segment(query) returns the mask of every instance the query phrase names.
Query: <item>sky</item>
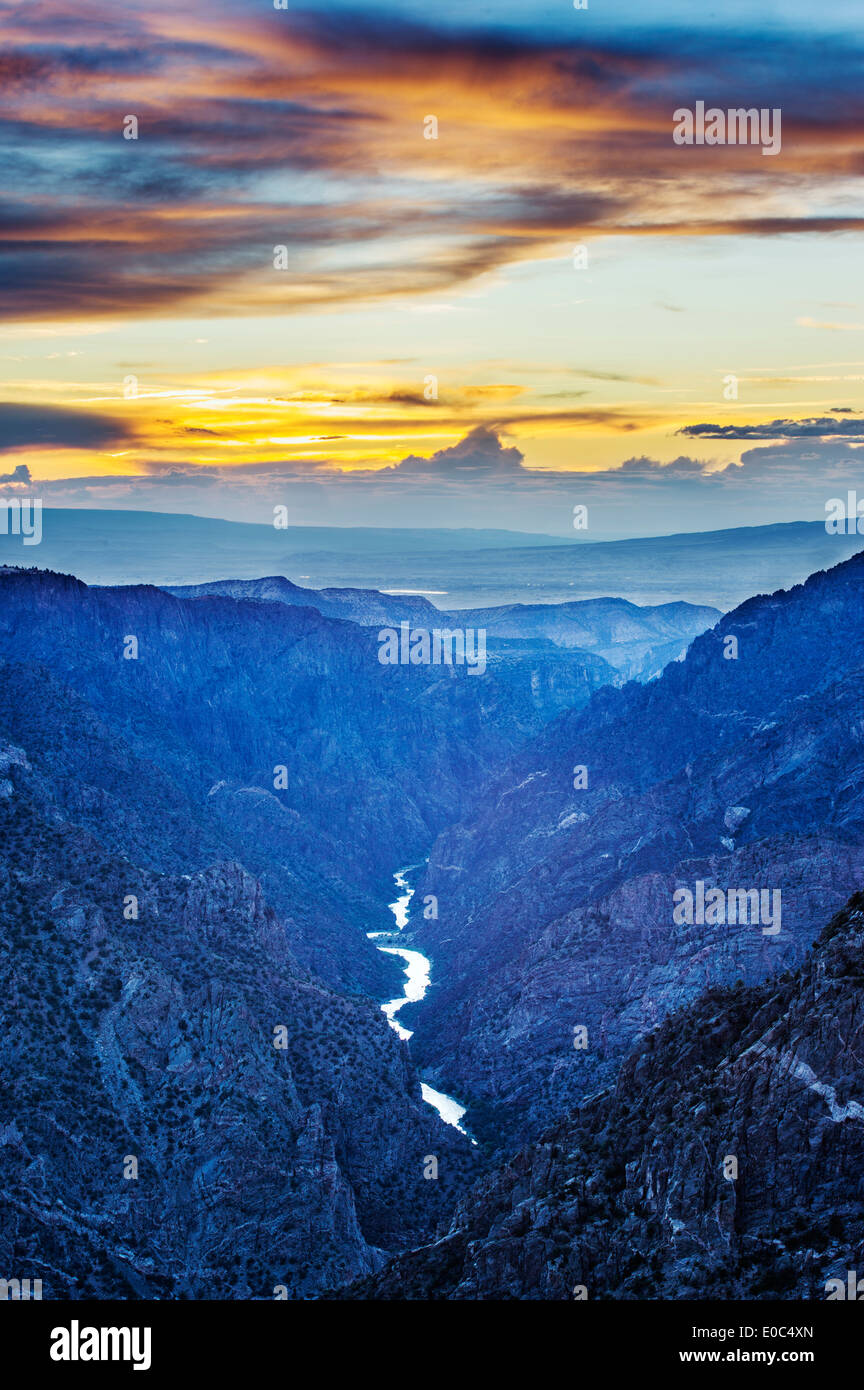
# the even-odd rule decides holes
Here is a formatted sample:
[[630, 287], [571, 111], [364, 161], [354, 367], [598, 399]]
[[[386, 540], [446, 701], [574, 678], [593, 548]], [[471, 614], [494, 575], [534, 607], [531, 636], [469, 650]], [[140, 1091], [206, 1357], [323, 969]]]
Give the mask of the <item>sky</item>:
[[[864, 43], [859, 0], [640, 4], [633, 0], [466, 4], [454, 0], [274, 5], [273, 0], [42, 1], [38, 7], [1, 0], [0, 150], [6, 190], [0, 218], [0, 497], [41, 496], [46, 505], [164, 510], [266, 522], [283, 506], [293, 524], [492, 526], [572, 535], [575, 506], [587, 507], [588, 536], [638, 535], [824, 517], [825, 501], [860, 483], [864, 424], [864, 192]], [[774, 156], [753, 145], [675, 143], [675, 111], [705, 106], [781, 112], [782, 145]]]

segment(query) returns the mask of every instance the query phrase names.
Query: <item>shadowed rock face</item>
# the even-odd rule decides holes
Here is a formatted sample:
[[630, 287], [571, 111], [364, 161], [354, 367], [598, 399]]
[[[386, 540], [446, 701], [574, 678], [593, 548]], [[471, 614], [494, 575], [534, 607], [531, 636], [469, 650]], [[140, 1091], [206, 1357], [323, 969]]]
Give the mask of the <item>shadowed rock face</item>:
[[[586, 709], [559, 717], [524, 750], [488, 791], [481, 814], [441, 835], [416, 898], [438, 897], [439, 919], [415, 923], [421, 945], [433, 957], [435, 978], [443, 983], [413, 1020], [416, 1053], [447, 1089], [475, 1102], [467, 1121], [492, 1142], [523, 1140], [611, 1079], [632, 1040], [708, 986], [740, 978], [748, 985], [798, 962], [828, 916], [864, 881], [864, 744], [862, 558], [857, 557], [789, 592], [751, 600], [694, 643], [687, 656], [650, 685], [598, 692]], [[675, 925], [672, 895], [698, 881], [725, 888], [782, 890], [782, 928], [778, 935], [764, 935], [760, 925]], [[572, 1046], [575, 1025], [589, 1027], [587, 1050]], [[574, 790], [573, 769], [587, 767], [588, 788]], [[724, 659], [729, 636], [738, 638], [738, 659]]]
[[[22, 749], [0, 744], [0, 900], [3, 904], [0, 937], [0, 1266], [42, 1278], [46, 1297], [117, 1297], [272, 1298], [279, 1284], [294, 1298], [376, 1269], [385, 1255], [431, 1234], [475, 1160], [466, 1139], [441, 1125], [424, 1101], [406, 1053], [372, 999], [340, 995], [300, 967], [289, 946], [288, 925], [266, 904], [260, 884], [235, 862], [222, 862], [190, 875], [163, 874], [106, 851], [90, 832], [66, 818], [53, 787], [31, 768]], [[424, 1181], [423, 1166], [429, 1153], [439, 1155], [440, 1181]]]
[[691, 640], [714, 624], [721, 615], [719, 609], [680, 602], [642, 607], [621, 598], [601, 598], [551, 604], [514, 604], [443, 612], [423, 597], [391, 595], [369, 590], [347, 588], [305, 589], [280, 576], [249, 580], [226, 580], [187, 586], [165, 586], [167, 591], [185, 599], [218, 595], [312, 607], [325, 616], [348, 619], [365, 625], [398, 624], [404, 620], [415, 626], [459, 626], [485, 629], [490, 636], [503, 639], [546, 639], [563, 648], [600, 656], [627, 679], [649, 679], [659, 674], [663, 667], [683, 654]]
[[692, 1005], [672, 1015], [629, 1054], [613, 1089], [588, 1103], [475, 1186], [460, 1202], [446, 1239], [408, 1254], [344, 1295], [361, 1298], [483, 1299], [571, 1299], [579, 1285], [589, 1299], [826, 1298], [826, 1281], [864, 1270], [864, 1010], [864, 894], [858, 894], [830, 923], [802, 965], [753, 987], [710, 988]]

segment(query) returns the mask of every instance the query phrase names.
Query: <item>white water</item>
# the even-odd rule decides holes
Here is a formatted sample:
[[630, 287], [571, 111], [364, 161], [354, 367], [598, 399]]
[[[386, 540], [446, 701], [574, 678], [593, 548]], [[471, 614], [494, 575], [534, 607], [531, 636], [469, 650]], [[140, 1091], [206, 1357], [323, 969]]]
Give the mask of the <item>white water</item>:
[[[406, 1003], [422, 1001], [430, 985], [431, 965], [427, 957], [417, 950], [382, 945], [377, 948], [385, 953], [402, 957], [406, 964], [404, 993], [381, 1006], [391, 1026], [401, 1039], [407, 1041], [414, 1035], [397, 1020], [396, 1015]], [[425, 1082], [421, 1082], [422, 1099], [436, 1110], [444, 1122], [451, 1125], [470, 1138], [460, 1122], [467, 1109], [453, 1098], [434, 1089]], [[394, 873], [394, 883], [400, 895], [389, 906], [394, 915], [397, 930], [402, 931], [408, 923], [408, 908], [414, 892], [405, 879], [406, 868]], [[366, 934], [371, 940], [380, 937], [392, 938], [392, 933], [371, 932]]]
[[422, 953], [406, 949], [380, 946], [378, 949], [385, 953], [402, 957], [406, 961], [405, 983], [403, 995], [382, 1005], [382, 1009], [391, 1025], [401, 1038], [407, 1041], [413, 1036], [413, 1032], [404, 1028], [394, 1016], [407, 1002], [418, 1002], [424, 998], [430, 982], [430, 962]]

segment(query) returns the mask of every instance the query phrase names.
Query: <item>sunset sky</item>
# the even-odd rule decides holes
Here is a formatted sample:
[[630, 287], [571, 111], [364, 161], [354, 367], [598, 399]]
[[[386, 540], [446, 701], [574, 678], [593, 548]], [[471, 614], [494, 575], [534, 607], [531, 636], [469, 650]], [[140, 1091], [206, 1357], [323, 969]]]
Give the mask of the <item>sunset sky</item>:
[[[47, 505], [149, 508], [264, 521], [283, 503], [297, 524], [502, 526], [567, 534], [574, 503], [588, 503], [597, 534], [636, 534], [824, 516], [824, 501], [860, 481], [864, 412], [864, 31], [860, 1], [698, 4], [594, 0], [582, 11], [569, 2], [306, 4], [276, 10], [271, 0], [1, 3], [3, 208], [0, 217], [0, 493], [43, 496]], [[782, 152], [767, 158], [758, 146], [675, 146], [672, 112], [702, 100], [709, 106], [781, 109]], [[138, 140], [123, 138], [126, 117], [138, 118]], [[274, 247], [287, 246], [287, 269], [274, 269]], [[423, 138], [428, 116], [437, 118], [438, 139]]]

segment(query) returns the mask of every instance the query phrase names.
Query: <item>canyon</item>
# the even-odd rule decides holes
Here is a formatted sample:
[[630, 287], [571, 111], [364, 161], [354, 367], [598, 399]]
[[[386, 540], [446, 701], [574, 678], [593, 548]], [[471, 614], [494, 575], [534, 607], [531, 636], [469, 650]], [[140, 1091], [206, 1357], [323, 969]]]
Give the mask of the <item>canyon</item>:
[[[522, 612], [495, 615], [487, 671], [379, 664], [376, 627], [391, 598], [374, 593], [360, 623], [275, 592], [175, 594], [145, 585], [93, 588], [70, 576], [10, 567], [0, 572], [0, 1013], [5, 1063], [0, 1089], [0, 1254], [59, 1297], [317, 1298], [568, 1298], [577, 1285], [600, 1297], [808, 1296], [842, 1259], [864, 1258], [855, 1241], [861, 1104], [855, 1048], [864, 848], [861, 557], [855, 556], [789, 590], [752, 598], [704, 631], [705, 612], [638, 610], [608, 602], [537, 614], [526, 638]], [[783, 893], [777, 933], [750, 919], [675, 921], [676, 893]], [[802, 1169], [792, 1181], [771, 1137], [781, 1127]], [[740, 1164], [736, 1187], [716, 1167], [731, 1153]], [[664, 642], [678, 654], [653, 675]], [[406, 992], [404, 967], [423, 963]]]

